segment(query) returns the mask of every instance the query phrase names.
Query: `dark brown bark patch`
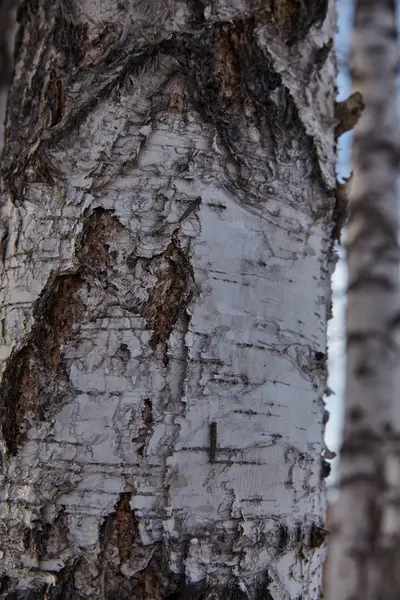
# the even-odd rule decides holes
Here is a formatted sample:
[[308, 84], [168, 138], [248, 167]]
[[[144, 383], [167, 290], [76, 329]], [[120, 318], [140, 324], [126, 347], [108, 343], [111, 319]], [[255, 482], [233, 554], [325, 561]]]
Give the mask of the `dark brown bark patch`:
[[28, 429], [34, 420], [43, 419], [47, 410], [51, 410], [66, 398], [69, 388], [69, 381], [62, 363], [61, 346], [70, 336], [75, 322], [79, 322], [83, 311], [83, 306], [78, 294], [81, 283], [79, 275], [53, 277], [45, 288], [41, 296], [34, 305], [33, 314], [36, 319], [36, 323], [26, 345], [9, 358], [0, 388], [1, 428], [8, 452], [12, 455], [16, 454], [18, 446], [24, 442]]
[[110, 245], [112, 241], [118, 240], [120, 235], [124, 231], [124, 227], [112, 213], [101, 208], [96, 208], [86, 220], [83, 230], [81, 245], [81, 249], [79, 256], [83, 270], [89, 268], [94, 269], [97, 275], [106, 275], [108, 269], [112, 269], [114, 261], [110, 251]]
[[[172, 331], [173, 327], [188, 305], [193, 295], [194, 289], [194, 274], [193, 269], [186, 255], [182, 250], [177, 239], [177, 232], [173, 233], [170, 243], [167, 247], [163, 256], [155, 260], [157, 273], [159, 277], [159, 281], [154, 287], [148, 301], [144, 303], [141, 308], [143, 316], [150, 321], [153, 331], [152, 342], [156, 344], [166, 342]], [[155, 265], [152, 259], [152, 270]]]
[[57, 74], [56, 70], [52, 69], [50, 72], [46, 105], [50, 111], [50, 114], [48, 118], [50, 128], [60, 122], [64, 113], [65, 101], [65, 86], [61, 78]]
[[119, 555], [121, 562], [127, 561], [130, 557], [132, 552], [135, 535], [135, 527], [134, 516], [129, 504], [131, 496], [131, 493], [122, 493], [116, 506], [116, 515], [115, 524], [117, 532], [117, 543]]
[[324, 20], [327, 12], [328, 0], [271, 0], [271, 11], [275, 22], [283, 39], [290, 45], [304, 38], [307, 34], [311, 26], [315, 24], [321, 24]]

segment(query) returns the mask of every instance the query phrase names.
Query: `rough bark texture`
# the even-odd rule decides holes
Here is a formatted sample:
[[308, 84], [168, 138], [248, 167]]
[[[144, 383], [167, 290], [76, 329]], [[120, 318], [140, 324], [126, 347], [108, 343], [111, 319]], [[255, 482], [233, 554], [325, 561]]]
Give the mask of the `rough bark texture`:
[[395, 0], [357, 0], [356, 7], [352, 70], [355, 89], [362, 91], [365, 109], [355, 130], [353, 160], [354, 171], [351, 189], [351, 207], [348, 231], [349, 280], [347, 326], [347, 392], [345, 425], [340, 467], [340, 496], [334, 511], [334, 528], [330, 544], [328, 600], [394, 600], [400, 597], [399, 560], [399, 534], [400, 530], [399, 503], [399, 461], [394, 454], [396, 441], [395, 411], [399, 401], [396, 380], [398, 357], [395, 336], [399, 291], [398, 206], [396, 184], [398, 176], [398, 135], [396, 105], [396, 75], [398, 67], [398, 54], [395, 13]]
[[0, 387], [3, 464], [2, 481], [2, 598], [202, 600], [216, 599], [317, 600], [321, 595], [321, 567], [324, 554], [324, 396], [326, 381], [326, 326], [330, 308], [330, 277], [334, 264], [334, 64], [332, 45], [335, 17], [333, 2], [322, 0], [153, 1], [27, 0], [19, 8], [15, 75], [9, 99], [3, 175], [3, 219], [1, 295], [1, 341], [2, 379]]

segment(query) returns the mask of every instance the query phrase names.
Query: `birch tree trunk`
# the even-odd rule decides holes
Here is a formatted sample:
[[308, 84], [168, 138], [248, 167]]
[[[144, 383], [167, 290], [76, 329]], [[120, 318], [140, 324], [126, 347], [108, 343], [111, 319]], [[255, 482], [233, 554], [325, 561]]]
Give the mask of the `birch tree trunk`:
[[1, 485], [2, 597], [6, 599], [230, 599], [317, 600], [321, 595], [325, 504], [324, 489], [323, 396], [326, 384], [326, 328], [330, 307], [330, 278], [334, 263], [333, 191], [335, 184], [334, 120], [335, 66], [331, 43], [335, 22], [334, 1], [195, 0], [131, 1], [25, 0], [19, 9], [15, 75], [9, 98], [3, 171], [3, 272], [1, 278], [1, 411], [3, 466]]
[[334, 530], [330, 544], [328, 600], [394, 600], [400, 597], [400, 584], [398, 572], [400, 518], [392, 518], [398, 514], [399, 485], [398, 480], [399, 467], [394, 464], [391, 450], [398, 393], [396, 378], [398, 355], [394, 336], [399, 295], [398, 205], [396, 185], [398, 173], [398, 135], [396, 105], [396, 75], [398, 67], [398, 51], [394, 0], [357, 0], [356, 5], [352, 66], [354, 87], [363, 93], [365, 110], [355, 130], [348, 242], [349, 283], [347, 321], [347, 397], [343, 447], [341, 452], [339, 498], [334, 511]]

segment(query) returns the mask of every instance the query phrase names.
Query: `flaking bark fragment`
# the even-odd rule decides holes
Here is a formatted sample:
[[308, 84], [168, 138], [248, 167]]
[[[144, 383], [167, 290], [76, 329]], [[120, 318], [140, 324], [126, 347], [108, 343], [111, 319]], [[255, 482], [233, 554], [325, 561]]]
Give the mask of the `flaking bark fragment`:
[[364, 101], [361, 92], [356, 91], [345, 100], [335, 104], [335, 118], [337, 122], [335, 129], [335, 135], [336, 139], [346, 132], [353, 129], [357, 123], [364, 109]]

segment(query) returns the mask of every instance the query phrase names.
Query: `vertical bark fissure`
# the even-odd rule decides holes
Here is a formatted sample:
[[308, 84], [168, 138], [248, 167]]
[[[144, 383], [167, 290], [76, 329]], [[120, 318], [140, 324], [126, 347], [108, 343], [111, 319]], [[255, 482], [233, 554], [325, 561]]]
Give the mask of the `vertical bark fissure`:
[[20, 7], [16, 74], [10, 96], [3, 175], [3, 213], [9, 228], [1, 277], [2, 333], [0, 352], [4, 377], [0, 385], [4, 458], [1, 486], [6, 490], [0, 508], [9, 540], [3, 563], [5, 594], [24, 588], [34, 597], [112, 600], [130, 598], [214, 600], [319, 598], [324, 547], [324, 484], [321, 472], [323, 417], [322, 400], [326, 385], [326, 324], [330, 299], [330, 277], [335, 260], [332, 247], [334, 167], [334, 61], [331, 47], [334, 19], [334, 2], [302, 3], [247, 1], [240, 9], [223, 0], [211, 3], [177, 1], [107, 5], [99, 15], [90, 2], [27, 0]]

